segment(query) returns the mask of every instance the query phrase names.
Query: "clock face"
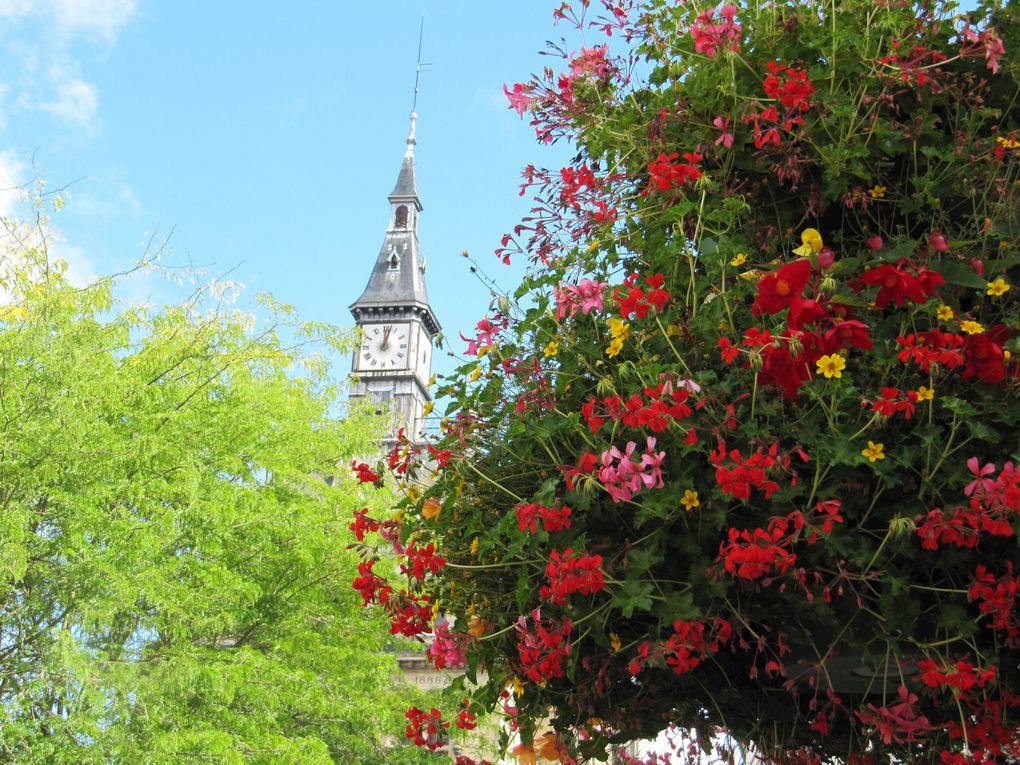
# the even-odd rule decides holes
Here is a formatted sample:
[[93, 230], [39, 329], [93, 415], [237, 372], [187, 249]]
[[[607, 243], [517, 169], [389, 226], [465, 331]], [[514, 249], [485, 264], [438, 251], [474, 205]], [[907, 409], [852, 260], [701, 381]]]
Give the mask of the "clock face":
[[377, 324], [364, 327], [365, 335], [359, 352], [360, 368], [367, 371], [380, 371], [407, 368], [409, 329], [407, 324]]

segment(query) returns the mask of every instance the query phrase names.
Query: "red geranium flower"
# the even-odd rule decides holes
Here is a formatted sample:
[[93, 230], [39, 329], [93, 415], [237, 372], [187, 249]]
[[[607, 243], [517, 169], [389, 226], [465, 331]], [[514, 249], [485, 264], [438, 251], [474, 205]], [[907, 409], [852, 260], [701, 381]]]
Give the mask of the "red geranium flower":
[[754, 315], [775, 314], [790, 306], [793, 301], [801, 299], [810, 275], [811, 265], [809, 260], [803, 259], [786, 264], [777, 271], [766, 275], [757, 283], [758, 293], [752, 308]]

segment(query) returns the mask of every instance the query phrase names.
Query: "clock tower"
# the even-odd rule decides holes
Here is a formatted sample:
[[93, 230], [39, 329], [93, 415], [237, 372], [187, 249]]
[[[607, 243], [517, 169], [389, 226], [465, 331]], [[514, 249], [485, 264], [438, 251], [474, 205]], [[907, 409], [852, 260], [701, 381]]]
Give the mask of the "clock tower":
[[424, 428], [424, 407], [433, 399], [427, 387], [431, 372], [432, 343], [442, 329], [429, 303], [425, 282], [425, 260], [421, 255], [417, 232], [418, 217], [422, 209], [416, 185], [414, 148], [416, 114], [412, 112], [407, 146], [395, 187], [389, 196], [390, 208], [389, 223], [383, 244], [364, 292], [350, 307], [357, 325], [363, 332], [362, 340], [354, 352], [351, 397], [368, 397], [381, 410], [392, 411], [395, 420], [393, 429], [382, 434], [385, 446], [393, 445], [400, 427], [412, 442], [420, 441]]

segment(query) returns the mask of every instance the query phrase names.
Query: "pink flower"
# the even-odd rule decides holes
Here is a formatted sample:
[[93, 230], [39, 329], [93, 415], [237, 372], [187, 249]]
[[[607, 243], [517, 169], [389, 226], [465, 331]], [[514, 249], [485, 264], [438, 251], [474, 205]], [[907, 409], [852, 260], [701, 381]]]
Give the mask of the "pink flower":
[[565, 285], [555, 288], [554, 293], [557, 301], [556, 320], [562, 319], [569, 312], [571, 318], [580, 310], [584, 315], [588, 315], [592, 310], [602, 311], [604, 307], [603, 300], [603, 291], [607, 284], [583, 278], [577, 285]]
[[449, 622], [444, 618], [439, 618], [433, 630], [434, 639], [429, 649], [429, 657], [437, 669], [448, 667], [452, 669], [458, 669], [466, 667], [467, 663], [464, 648], [464, 635], [452, 635], [449, 631]]
[[520, 83], [516, 83], [511, 92], [504, 83], [503, 90], [510, 103], [510, 108], [516, 111], [519, 116], [523, 117], [524, 113], [529, 109], [532, 103], [532, 98], [527, 93], [527, 87]]
[[713, 121], [713, 125], [721, 131], [721, 135], [715, 140], [715, 145], [723, 144], [725, 148], [731, 148], [734, 141], [734, 137], [728, 130], [729, 122], [729, 118], [724, 118], [718, 115]]
[[990, 463], [980, 467], [979, 457], [973, 456], [967, 462], [967, 467], [976, 478], [965, 487], [964, 492], [967, 497], [974, 495], [981, 497], [987, 496], [989, 492], [993, 492], [996, 488], [996, 483], [994, 479], [984, 477], [995, 473], [996, 469], [995, 465]]
[[641, 478], [646, 488], [664, 488], [661, 466], [666, 455], [665, 452], [655, 452], [656, 439], [652, 437], [648, 437], [646, 451], [641, 460], [641, 470], [649, 472], [642, 472]]
[[728, 44], [731, 50], [737, 50], [737, 43], [742, 27], [734, 22], [737, 7], [729, 3], [719, 8], [718, 12], [722, 19], [718, 24], [713, 19], [714, 9], [701, 12], [691, 27], [691, 34], [694, 40], [695, 51], [713, 58], [717, 48]]

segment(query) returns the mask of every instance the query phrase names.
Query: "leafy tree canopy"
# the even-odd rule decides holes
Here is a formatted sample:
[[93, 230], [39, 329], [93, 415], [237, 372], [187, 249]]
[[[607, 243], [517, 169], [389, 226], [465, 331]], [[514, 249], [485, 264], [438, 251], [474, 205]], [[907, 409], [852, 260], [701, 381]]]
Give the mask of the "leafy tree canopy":
[[228, 307], [225, 287], [202, 288], [188, 302], [159, 309], [117, 302], [111, 278], [78, 290], [47, 255], [44, 229], [8, 224], [0, 246], [0, 506], [0, 761], [26, 763], [413, 763], [422, 758], [414, 748], [398, 747], [409, 688], [397, 685], [391, 642], [373, 614], [360, 609], [349, 585], [356, 568], [342, 531], [359, 498], [347, 479], [330, 486], [322, 479], [355, 456], [376, 452], [374, 415], [354, 411], [337, 420], [339, 387], [329, 379], [326, 351], [348, 350], [351, 338], [333, 327], [299, 322], [290, 308], [263, 298], [264, 323]]

